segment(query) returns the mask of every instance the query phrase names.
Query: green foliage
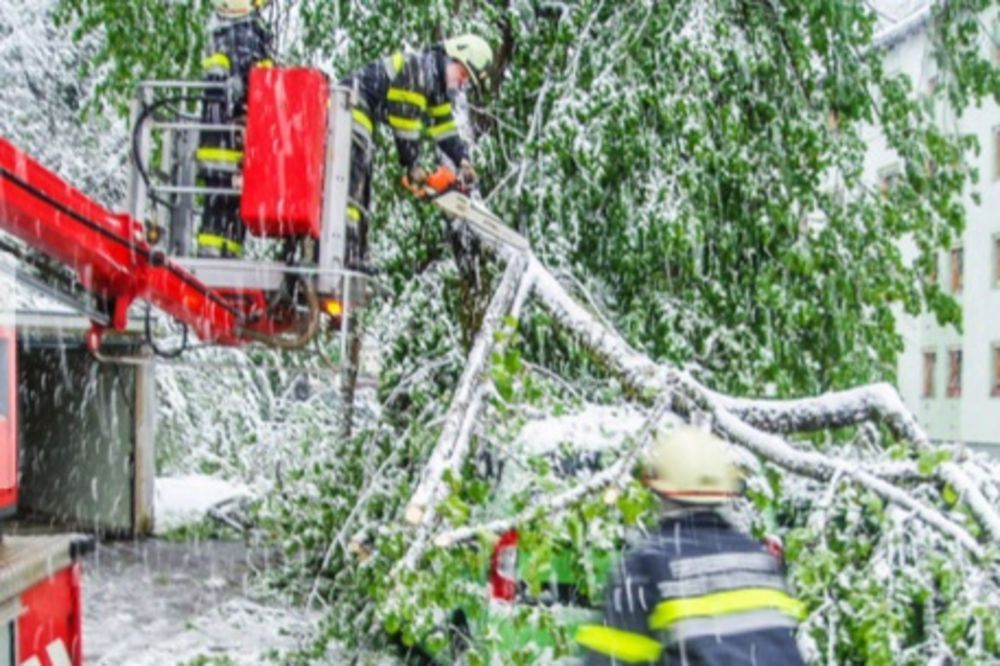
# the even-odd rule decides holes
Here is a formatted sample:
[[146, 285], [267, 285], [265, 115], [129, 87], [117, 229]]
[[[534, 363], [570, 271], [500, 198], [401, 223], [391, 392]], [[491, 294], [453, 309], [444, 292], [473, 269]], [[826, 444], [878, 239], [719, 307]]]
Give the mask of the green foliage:
[[187, 662], [182, 666], [235, 666], [235, 662], [230, 658], [226, 656], [220, 656], [214, 655], [212, 656], [201, 655]]
[[[846, 487], [832, 497], [832, 503], [816, 515], [786, 534], [786, 556], [792, 564], [791, 577], [800, 598], [815, 612], [804, 625], [810, 639], [814, 640], [823, 663], [910, 664], [926, 664], [939, 654], [951, 654], [954, 663], [979, 663], [988, 655], [997, 656], [996, 600], [976, 593], [967, 584], [958, 564], [965, 556], [951, 547], [942, 547], [926, 561], [914, 561], [912, 549], [936, 537], [896, 523], [887, 516], [879, 499]], [[796, 512], [800, 522], [809, 515], [809, 510]]]
[[205, 44], [207, 19], [212, 5], [208, 0], [188, 0], [184, 2], [77, 0], [60, 0], [53, 17], [57, 24], [73, 24], [75, 38], [97, 33], [102, 39], [102, 45], [91, 62], [84, 65], [81, 75], [86, 76], [101, 70], [101, 82], [96, 86], [93, 111], [109, 104], [124, 113], [137, 81], [145, 79], [191, 78], [200, 75], [200, 64]]
[[210, 518], [206, 518], [200, 521], [171, 529], [157, 537], [169, 542], [196, 542], [204, 540], [236, 540], [242, 536], [231, 527], [226, 526]]
[[[891, 377], [901, 345], [896, 313], [933, 312], [940, 323], [961, 326], [961, 312], [955, 300], [928, 278], [937, 256], [964, 229], [963, 195], [974, 182], [975, 138], [952, 134], [937, 118], [943, 102], [960, 111], [989, 96], [1000, 101], [1000, 78], [981, 11], [997, 2], [958, 0], [937, 4], [931, 28], [939, 83], [932, 96], [921, 96], [905, 76], [885, 71], [882, 50], [871, 46], [876, 20], [867, 3], [812, 0], [547, 3], [523, 0], [500, 3], [301, 0], [294, 4], [304, 32], [285, 42], [284, 60], [328, 64], [340, 75], [403, 44], [416, 47], [460, 31], [475, 30], [502, 47], [503, 83], [474, 119], [481, 134], [476, 157], [492, 208], [529, 236], [540, 259], [577, 280], [576, 288], [639, 349], [689, 368], [720, 390], [796, 396]], [[435, 214], [398, 201], [387, 150], [376, 160], [374, 236], [391, 296], [371, 308], [373, 321], [392, 321], [378, 332], [384, 370], [378, 393], [382, 412], [350, 441], [336, 441], [321, 427], [300, 436], [298, 463], [262, 509], [263, 523], [287, 556], [278, 581], [330, 603], [323, 635], [359, 650], [383, 645], [385, 628], [407, 646], [445, 647], [447, 620], [457, 605], [483, 615], [481, 578], [492, 543], [489, 539], [449, 550], [432, 550], [417, 570], [388, 577], [412, 536], [398, 522], [462, 365], [460, 353], [488, 291], [491, 272], [472, 290], [467, 272], [447, 260], [445, 228]], [[762, 517], [754, 530], [786, 532], [793, 579], [814, 614], [805, 630], [826, 663], [925, 663], [942, 646], [967, 662], [997, 653], [997, 608], [969, 593], [976, 586], [948, 565], [964, 556], [920, 533], [934, 557], [924, 557], [878, 497], [838, 491], [827, 506], [804, 501], [785, 476], [770, 469], [752, 486], [751, 499]], [[107, 71], [97, 101], [120, 105], [140, 78], [191, 75], [201, 54], [206, 1], [62, 0], [58, 18], [104, 40], [91, 69]], [[501, 416], [476, 443], [480, 450], [500, 456], [528, 405], [555, 411], [570, 396], [529, 370], [538, 363], [570, 378], [572, 399], [621, 399], [621, 392], [545, 314], [528, 307], [519, 325], [509, 322], [502, 349], [491, 360], [493, 414]], [[633, 485], [611, 506], [596, 498], [559, 517], [540, 516], [521, 531], [524, 547], [539, 555], [529, 573], [534, 585], [549, 574], [546, 553], [569, 553], [576, 578], [591, 596], [599, 595], [595, 561], [619, 548], [625, 525], [647, 524], [655, 515], [649, 496]], [[535, 495], [561, 487], [547, 460], [523, 460], [532, 482], [499, 508], [489, 478], [474, 461], [450, 482], [445, 524], [469, 524], [528, 506]], [[544, 609], [519, 608], [511, 621], [518, 626], [552, 630], [555, 646], [528, 645], [506, 651], [507, 663], [538, 663], [573, 650], [564, 628]], [[869, 128], [880, 130], [901, 165], [899, 175], [884, 193], [865, 172]], [[489, 630], [472, 644], [468, 663], [487, 663], [502, 641]], [[945, 458], [929, 453], [915, 462], [928, 476]], [[326, 654], [320, 642], [298, 657], [304, 662]], [[959, 498], [945, 486], [940, 504], [947, 511]], [[908, 458], [900, 446], [881, 453], [890, 458]], [[899, 247], [906, 241], [918, 256], [909, 262]]]

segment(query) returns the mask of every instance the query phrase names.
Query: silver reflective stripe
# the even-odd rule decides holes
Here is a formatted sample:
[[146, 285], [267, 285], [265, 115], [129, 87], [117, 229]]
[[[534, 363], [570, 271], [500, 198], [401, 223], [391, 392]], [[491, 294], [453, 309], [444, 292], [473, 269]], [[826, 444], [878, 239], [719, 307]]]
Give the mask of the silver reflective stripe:
[[212, 171], [226, 173], [237, 173], [239, 170], [239, 165], [228, 162], [206, 161], [199, 161], [199, 165], [207, 171]]
[[355, 120], [352, 123], [352, 128], [355, 133], [360, 136], [369, 141], [372, 139], [372, 134], [366, 126]]
[[701, 596], [712, 593], [744, 588], [771, 588], [787, 591], [782, 576], [772, 573], [740, 572], [731, 572], [724, 575], [661, 581], [657, 586], [660, 594], [664, 599]]
[[728, 615], [680, 620], [672, 625], [669, 634], [672, 642], [681, 642], [707, 636], [720, 637], [771, 629], [794, 628], [798, 625], [795, 619], [778, 611], [769, 609]]
[[404, 130], [393, 128], [394, 135], [398, 138], [409, 140], [416, 141], [420, 139], [420, 131], [414, 131]]
[[773, 572], [777, 569], [775, 559], [771, 555], [761, 552], [745, 552], [743, 553], [727, 553], [690, 558], [677, 559], [670, 563], [671, 572], [674, 578], [688, 578], [737, 571], [756, 571]]
[[435, 138], [436, 142], [441, 142], [445, 140], [459, 135], [457, 129], [455, 130], [450, 130], [440, 135]]

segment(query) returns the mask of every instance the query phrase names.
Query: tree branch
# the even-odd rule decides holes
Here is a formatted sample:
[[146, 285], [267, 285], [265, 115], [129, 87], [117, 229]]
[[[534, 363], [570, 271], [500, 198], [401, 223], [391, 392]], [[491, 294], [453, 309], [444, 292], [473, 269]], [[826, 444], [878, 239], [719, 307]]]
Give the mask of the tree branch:
[[[815, 452], [799, 451], [779, 438], [757, 429], [751, 422], [756, 416], [757, 422], [803, 426], [818, 422], [846, 425], [864, 422], [877, 414], [885, 417], [892, 428], [916, 443], [928, 442], [927, 438], [893, 389], [887, 385], [877, 385], [835, 395], [835, 400], [820, 398], [769, 404], [765, 401], [740, 401], [709, 390], [685, 372], [660, 366], [634, 350], [615, 332], [605, 327], [569, 296], [554, 277], [539, 265], [536, 290], [540, 301], [559, 323], [575, 334], [585, 346], [607, 363], [608, 367], [647, 400], [674, 384], [683, 390], [673, 393], [674, 411], [689, 417], [691, 408], [679, 399], [685, 395], [714, 416], [716, 429], [732, 441], [789, 470], [811, 478], [828, 479], [840, 467], [857, 482], [888, 500], [910, 509], [931, 526], [959, 542], [979, 558], [984, 550], [968, 532], [933, 508], [918, 501], [912, 495], [861, 469], [859, 464], [835, 460]], [[993, 535], [1000, 518], [971, 481], [965, 476], [966, 483], [955, 489], [967, 500], [977, 520]], [[744, 408], [739, 416], [730, 410], [730, 406]]]
[[668, 410], [669, 400], [662, 400], [650, 413], [632, 446], [613, 464], [592, 477], [587, 481], [560, 494], [547, 496], [542, 500], [523, 510], [515, 517], [495, 520], [478, 526], [468, 526], [441, 532], [433, 540], [434, 545], [440, 547], [450, 547], [468, 540], [480, 534], [487, 533], [500, 534], [525, 523], [541, 515], [554, 516], [564, 511], [598, 490], [616, 483], [619, 478], [630, 471], [640, 454], [648, 445], [660, 421]]
[[884, 421], [896, 437], [913, 443], [921, 448], [930, 445], [929, 438], [906, 407], [895, 388], [885, 382], [812, 397], [794, 400], [763, 400], [730, 397], [705, 389], [715, 402], [756, 428], [774, 433], [808, 432], [855, 425], [867, 421]]
[[486, 372], [490, 358], [490, 353], [496, 344], [495, 335], [504, 318], [514, 305], [520, 292], [519, 286], [527, 269], [527, 263], [523, 257], [515, 256], [508, 262], [506, 270], [486, 312], [481, 329], [477, 335], [445, 419], [441, 433], [428, 461], [421, 473], [421, 478], [407, 506], [405, 515], [408, 522], [415, 525], [425, 523], [429, 507], [438, 501], [442, 493], [444, 471], [453, 465], [455, 447], [463, 448], [459, 440], [465, 423], [470, 419], [475, 420], [483, 401], [477, 400], [478, 386]]

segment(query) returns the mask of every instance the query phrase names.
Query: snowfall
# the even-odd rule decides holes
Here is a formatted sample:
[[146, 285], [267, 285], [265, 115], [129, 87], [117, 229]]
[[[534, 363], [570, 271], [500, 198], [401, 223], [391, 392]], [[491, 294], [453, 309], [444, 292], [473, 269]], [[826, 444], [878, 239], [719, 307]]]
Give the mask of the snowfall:
[[[268, 567], [268, 549], [239, 540], [194, 539], [176, 540], [173, 535], [198, 532], [233, 508], [269, 492], [275, 471], [282, 469], [282, 455], [292, 455], [282, 444], [283, 433], [266, 417], [249, 425], [259, 429], [257, 444], [226, 459], [216, 440], [188, 453], [191, 459], [169, 463], [155, 482], [154, 503], [156, 539], [102, 542], [84, 561], [84, 646], [86, 664], [135, 666], [190, 663], [200, 658], [226, 657], [236, 664], [266, 664], [271, 655], [307, 644], [319, 621], [319, 613], [291, 604], [263, 585], [256, 574]], [[122, 199], [126, 136], [124, 122], [114, 118], [81, 123], [76, 107], [62, 91], [72, 84], [81, 54], [64, 31], [52, 28], [45, 16], [56, 0], [1, 0], [0, 5], [0, 135], [11, 139], [82, 189], [108, 202]], [[536, 454], [551, 451], [566, 443], [590, 451], [615, 446], [644, 426], [644, 414], [624, 408], [582, 405], [576, 413], [528, 421], [516, 443]], [[185, 379], [193, 367], [167, 364], [158, 378], [166, 418], [181, 423], [178, 411], [184, 408]], [[888, 25], [915, 15], [927, 3], [897, 0], [881, 3]], [[231, 390], [246, 375], [219, 370], [224, 389]], [[368, 359], [366, 373], [378, 374], [378, 358]], [[33, 305], [56, 308], [55, 304], [35, 299]], [[198, 471], [207, 467], [220, 470], [211, 476]], [[233, 399], [220, 390], [219, 401]], [[208, 427], [191, 420], [195, 429]], [[235, 354], [224, 359], [239, 363]], [[45, 113], [36, 112], [44, 101]]]

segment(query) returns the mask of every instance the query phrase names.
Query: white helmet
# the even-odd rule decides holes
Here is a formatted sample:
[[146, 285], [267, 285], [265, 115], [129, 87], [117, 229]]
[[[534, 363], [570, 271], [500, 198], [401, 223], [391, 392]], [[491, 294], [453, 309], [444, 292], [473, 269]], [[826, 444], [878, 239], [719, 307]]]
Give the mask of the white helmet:
[[447, 55], [464, 66], [468, 72], [474, 87], [478, 91], [489, 82], [490, 70], [493, 64], [493, 52], [488, 43], [480, 37], [472, 34], [465, 34], [445, 40], [443, 46]]
[[254, 11], [263, 7], [267, 4], [269, 0], [214, 0], [215, 12], [222, 17], [229, 18], [236, 18], [246, 16]]
[[733, 463], [726, 444], [720, 439], [710, 433], [690, 427], [657, 433], [647, 459], [649, 473], [645, 479], [646, 485], [664, 497], [686, 503], [705, 504], [720, 504], [735, 496], [739, 495], [742, 489], [742, 477]]

